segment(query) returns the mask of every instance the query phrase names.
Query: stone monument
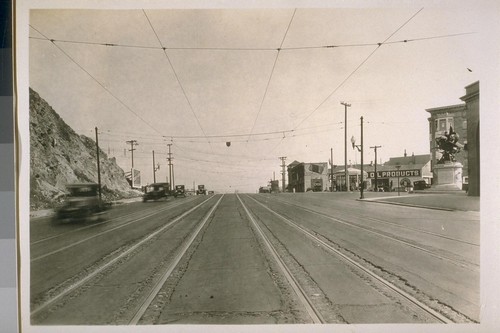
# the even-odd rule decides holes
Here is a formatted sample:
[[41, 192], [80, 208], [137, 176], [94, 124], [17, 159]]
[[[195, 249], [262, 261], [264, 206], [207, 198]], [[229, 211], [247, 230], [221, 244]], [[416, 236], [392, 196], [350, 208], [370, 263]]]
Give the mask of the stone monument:
[[458, 142], [459, 138], [458, 134], [457, 134], [450, 125], [450, 130], [440, 137], [436, 138], [437, 149], [439, 149], [442, 155], [434, 168], [434, 173], [436, 178], [432, 187], [435, 190], [462, 190], [462, 171], [463, 165], [455, 160], [455, 155], [462, 150], [464, 146]]

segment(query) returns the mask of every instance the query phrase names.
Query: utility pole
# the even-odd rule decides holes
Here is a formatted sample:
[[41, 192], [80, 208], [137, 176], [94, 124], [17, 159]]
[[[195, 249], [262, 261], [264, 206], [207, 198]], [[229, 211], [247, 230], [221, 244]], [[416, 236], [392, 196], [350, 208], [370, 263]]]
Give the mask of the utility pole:
[[330, 188], [330, 192], [333, 192], [333, 178], [334, 180], [333, 175], [333, 148], [331, 148], [331, 151], [330, 166], [331, 171], [330, 176], [330, 182], [331, 186]]
[[364, 188], [363, 169], [363, 116], [360, 117], [361, 125], [361, 186], [360, 195], [360, 199], [364, 199]]
[[160, 169], [160, 166], [159, 162], [157, 166], [155, 163], [155, 157], [154, 150], [152, 151], [153, 159], [153, 183], [156, 183], [156, 174], [155, 176], [156, 171]]
[[98, 183], [99, 199], [101, 202], [102, 198], [101, 187], [100, 166], [99, 150], [98, 132], [98, 128], [96, 126], [95, 128], [96, 142], [97, 160], [97, 165]]
[[375, 159], [374, 164], [375, 162], [374, 169], [374, 173], [375, 187], [375, 191], [378, 192], [377, 168], [377, 148], [381, 148], [383, 146], [378, 146], [376, 145], [369, 148], [374, 149], [375, 155]]
[[167, 157], [169, 169], [169, 190], [171, 191], [173, 188], [173, 184], [172, 179], [173, 173], [172, 156], [171, 158], [172, 153], [171, 152], [171, 148], [172, 144], [170, 142], [168, 145], [167, 143], [168, 149], [168, 155]]
[[349, 174], [347, 166], [347, 108], [352, 106], [349, 104], [345, 102], [341, 102], [340, 104], [345, 106], [345, 122], [344, 126], [345, 132], [345, 142], [344, 146], [345, 162], [344, 164], [345, 168], [345, 177], [346, 191], [349, 191]]
[[134, 166], [133, 151], [137, 149], [133, 147], [138, 145], [138, 144], [136, 140], [130, 140], [125, 142], [131, 145], [131, 149], [128, 151], [131, 151], [131, 187], [134, 188]]
[[354, 135], [351, 139], [353, 149], [356, 147], [361, 154], [361, 168], [360, 174], [361, 172], [360, 181], [361, 186], [360, 189], [360, 199], [364, 199], [364, 176], [363, 178], [364, 169], [363, 152], [364, 148], [363, 147], [363, 117], [360, 118], [361, 126], [361, 143], [360, 145], [356, 145]]
[[172, 188], [175, 188], [175, 181], [174, 170], [174, 166], [172, 163]]
[[282, 166], [282, 188], [283, 194], [285, 191], [285, 172], [286, 174], [285, 167], [286, 167], [285, 164], [286, 157], [279, 157], [280, 160], [281, 158], [282, 163], [281, 168]]

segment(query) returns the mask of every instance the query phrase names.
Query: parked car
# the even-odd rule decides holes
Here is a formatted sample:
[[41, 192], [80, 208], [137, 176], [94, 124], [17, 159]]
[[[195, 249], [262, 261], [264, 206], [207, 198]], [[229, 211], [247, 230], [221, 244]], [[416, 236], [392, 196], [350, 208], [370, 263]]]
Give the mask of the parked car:
[[422, 190], [432, 187], [424, 180], [420, 180], [418, 181], [414, 181], [413, 184], [414, 190]]

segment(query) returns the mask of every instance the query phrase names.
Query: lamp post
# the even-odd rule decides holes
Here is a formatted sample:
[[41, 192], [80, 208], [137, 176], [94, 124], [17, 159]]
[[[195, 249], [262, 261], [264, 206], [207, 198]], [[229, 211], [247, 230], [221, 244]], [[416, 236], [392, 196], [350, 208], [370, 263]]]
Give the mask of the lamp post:
[[345, 162], [344, 164], [345, 168], [345, 177], [346, 191], [349, 191], [349, 175], [347, 165], [347, 108], [351, 106], [352, 105], [345, 102], [344, 102], [339, 103], [345, 106], [345, 121], [344, 125], [345, 133], [345, 146], [344, 144]]
[[376, 146], [378, 145], [370, 147], [371, 148], [373, 148], [375, 152], [374, 174], [375, 186], [375, 192], [378, 192], [378, 188], [377, 169], [377, 148], [381, 148], [381, 146]]
[[152, 151], [153, 161], [153, 183], [156, 183], [156, 171], [160, 169], [160, 165], [159, 162], [156, 166], [155, 161], [155, 157], [154, 150]]
[[352, 136], [351, 141], [353, 149], [356, 147], [361, 154], [361, 172], [360, 181], [361, 185], [360, 190], [360, 199], [364, 199], [364, 186], [363, 171], [364, 173], [363, 160], [363, 117], [360, 118], [361, 124], [361, 144], [359, 145], [355, 145], [355, 138], [353, 137]]
[[401, 165], [396, 165], [397, 173], [398, 183], [397, 181], [398, 196], [400, 196], [400, 174], [399, 172]]

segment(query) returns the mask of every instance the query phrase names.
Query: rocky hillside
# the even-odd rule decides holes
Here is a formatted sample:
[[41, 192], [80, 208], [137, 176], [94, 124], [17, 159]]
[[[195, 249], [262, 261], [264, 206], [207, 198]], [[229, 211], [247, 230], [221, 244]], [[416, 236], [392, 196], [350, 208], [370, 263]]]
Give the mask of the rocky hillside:
[[[70, 128], [45, 100], [30, 88], [30, 176], [30, 210], [55, 207], [64, 197], [66, 184], [79, 183], [98, 182], [97, 171], [96, 144], [94, 140], [83, 135], [79, 135]], [[137, 191], [131, 190], [122, 169], [117, 165], [114, 158], [109, 158], [101, 149], [99, 155], [101, 167], [101, 179], [103, 200], [108, 201], [140, 195]]]

